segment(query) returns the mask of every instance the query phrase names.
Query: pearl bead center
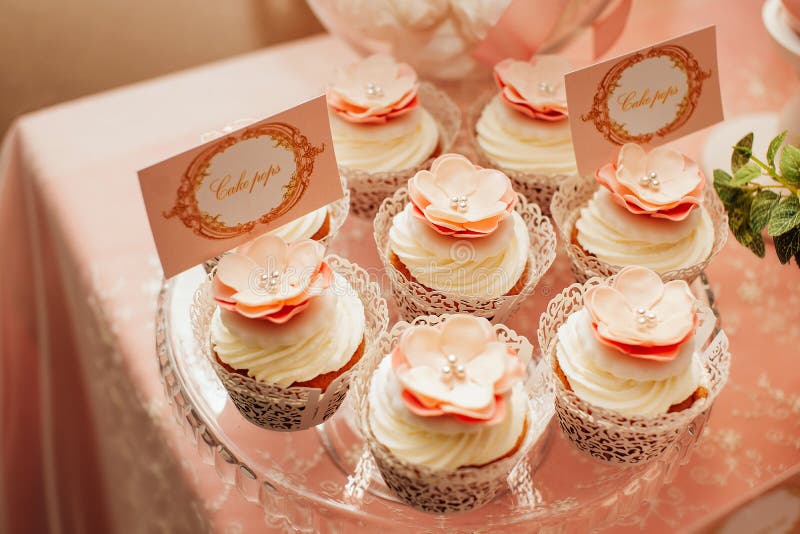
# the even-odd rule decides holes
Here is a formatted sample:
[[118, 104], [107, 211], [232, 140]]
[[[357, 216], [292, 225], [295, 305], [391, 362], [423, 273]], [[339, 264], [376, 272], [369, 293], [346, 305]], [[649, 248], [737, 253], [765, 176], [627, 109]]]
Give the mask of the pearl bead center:
[[447, 363], [441, 367], [442, 378], [445, 382], [449, 382], [454, 378], [461, 380], [466, 379], [466, 368], [458, 359], [454, 354], [450, 354], [446, 357]]
[[451, 209], [461, 212], [467, 211], [469, 207], [468, 198], [465, 196], [452, 196], [450, 199], [450, 205]]
[[383, 96], [384, 94], [383, 88], [377, 84], [372, 82], [368, 82], [365, 87], [365, 92], [369, 98], [378, 98]]
[[657, 317], [655, 313], [647, 310], [643, 308], [638, 308], [636, 311], [636, 320], [637, 324], [641, 327], [652, 328], [657, 325]]
[[538, 88], [541, 93], [549, 95], [553, 94], [555, 91], [555, 87], [554, 85], [544, 81], [543, 81], [538, 84]]
[[277, 290], [280, 281], [281, 273], [276, 270], [269, 273], [260, 273], [258, 280], [259, 285], [262, 289], [266, 289], [271, 292]]
[[645, 175], [640, 178], [640, 185], [655, 191], [660, 188], [660, 182], [658, 179], [658, 175], [654, 170]]

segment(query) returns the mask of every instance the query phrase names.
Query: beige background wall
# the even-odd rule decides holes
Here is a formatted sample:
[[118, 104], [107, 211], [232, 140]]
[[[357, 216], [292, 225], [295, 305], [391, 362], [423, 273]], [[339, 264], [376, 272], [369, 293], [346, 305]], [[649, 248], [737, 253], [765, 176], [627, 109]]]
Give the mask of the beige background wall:
[[249, 51], [278, 42], [323, 31], [303, 0], [0, 0], [0, 137], [14, 118], [22, 113], [88, 94]]

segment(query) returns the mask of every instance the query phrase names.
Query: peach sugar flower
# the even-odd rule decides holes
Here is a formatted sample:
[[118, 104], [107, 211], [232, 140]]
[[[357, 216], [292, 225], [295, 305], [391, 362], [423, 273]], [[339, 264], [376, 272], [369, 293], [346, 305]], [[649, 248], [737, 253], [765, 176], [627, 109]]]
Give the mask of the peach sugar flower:
[[402, 399], [412, 413], [424, 417], [450, 415], [465, 423], [476, 424], [497, 424], [505, 418], [505, 396], [516, 382], [525, 376], [525, 368], [515, 352], [497, 338], [495, 331], [487, 319], [464, 314], [451, 316], [438, 326], [414, 326], [405, 331], [391, 356], [393, 369], [403, 389]]
[[659, 361], [671, 361], [676, 357], [682, 344], [691, 339], [698, 324], [696, 309], [696, 299], [684, 280], [675, 280], [664, 283], [658, 274], [644, 267], [630, 266], [620, 270], [612, 284], [596, 286], [589, 289], [584, 296], [585, 305], [591, 316], [593, 330], [598, 340], [635, 358]]
[[413, 214], [440, 233], [457, 237], [481, 237], [492, 233], [497, 227], [512, 211], [517, 199], [508, 177], [499, 170], [481, 168], [473, 164], [464, 156], [457, 154], [444, 154], [434, 160], [429, 170], [421, 170], [408, 181], [408, 195], [413, 208]]
[[355, 123], [375, 123], [380, 124], [411, 111], [418, 106], [419, 100], [417, 95], [419, 84], [416, 73], [412, 67], [404, 63], [398, 63], [390, 56], [383, 54], [376, 54], [338, 70], [333, 81], [326, 90], [326, 97], [329, 108], [344, 120]]
[[695, 162], [675, 150], [664, 147], [655, 148], [648, 154], [640, 145], [629, 143], [621, 147], [616, 164], [606, 164], [596, 172], [596, 180], [610, 191], [615, 202], [635, 214], [641, 214], [678, 221], [685, 219], [693, 209], [702, 203], [705, 178]]
[[312, 297], [321, 294], [332, 283], [333, 271], [323, 259], [325, 249], [323, 245], [310, 239], [298, 241], [290, 245], [277, 236], [265, 234], [237, 248], [234, 252], [223, 255], [218, 264], [211, 287], [213, 297], [218, 305], [227, 310], [236, 312], [247, 318], [268, 320], [280, 324], [287, 322], [290, 318], [304, 310]]
[[509, 58], [497, 63], [494, 68], [494, 78], [500, 89], [500, 95], [506, 105], [532, 118], [549, 121], [556, 121], [564, 119], [568, 116], [564, 76], [572, 67], [569, 61], [557, 55], [534, 56], [530, 61], [521, 61]]

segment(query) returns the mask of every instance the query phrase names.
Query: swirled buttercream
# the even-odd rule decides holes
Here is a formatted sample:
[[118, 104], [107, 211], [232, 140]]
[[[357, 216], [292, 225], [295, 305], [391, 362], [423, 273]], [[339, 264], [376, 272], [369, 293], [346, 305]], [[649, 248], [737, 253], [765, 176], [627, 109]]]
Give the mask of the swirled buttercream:
[[284, 324], [276, 324], [268, 321], [252, 320], [224, 309], [218, 309], [213, 316], [211, 326], [211, 340], [213, 349], [221, 361], [234, 368], [247, 370], [248, 375], [262, 382], [284, 386], [310, 380], [320, 375], [340, 369], [351, 359], [362, 341], [365, 323], [364, 310], [361, 301], [343, 277], [336, 275], [333, 284], [322, 295], [312, 298], [307, 308]]
[[507, 396], [506, 407], [507, 412], [501, 423], [494, 425], [467, 425], [449, 416], [435, 417], [421, 417], [410, 412], [402, 399], [401, 386], [392, 371], [390, 357], [385, 357], [373, 375], [369, 397], [369, 424], [376, 439], [399, 457], [412, 463], [442, 470], [452, 470], [466, 466], [481, 466], [503, 457], [513, 449], [521, 436], [529, 408], [526, 395], [521, 382], [516, 384]]
[[478, 144], [488, 157], [503, 168], [525, 172], [548, 174], [573, 174], [577, 171], [569, 124], [566, 120], [555, 122], [532, 119], [504, 104], [498, 93], [484, 109], [476, 125], [476, 136]]
[[684, 220], [678, 221], [635, 215], [615, 203], [606, 188], [600, 188], [581, 211], [576, 224], [578, 244], [602, 261], [614, 265], [640, 265], [662, 273], [666, 271], [688, 267], [703, 261], [711, 254], [714, 238], [714, 227], [709, 214], [704, 206], [700, 206], [689, 214]]
[[530, 241], [526, 225], [518, 213], [513, 212], [499, 224], [494, 232], [484, 237], [467, 239], [455, 238], [438, 233], [412, 214], [413, 207], [410, 203], [405, 209], [394, 217], [389, 235], [389, 246], [416, 280], [430, 288], [470, 297], [494, 298], [508, 293], [520, 279], [527, 263]]
[[594, 405], [613, 410], [627, 416], [650, 416], [666, 413], [670, 406], [684, 401], [703, 383], [704, 372], [696, 353], [696, 344], [693, 338], [684, 343], [674, 360], [659, 362], [636, 359], [599, 342], [592, 331], [591, 317], [585, 308], [567, 317], [567, 321], [559, 328], [556, 349], [557, 360], [572, 389], [578, 397]]
[[328, 209], [326, 205], [299, 218], [289, 222], [269, 232], [270, 234], [275, 235], [290, 243], [304, 239], [308, 239], [315, 235], [320, 229], [324, 223], [328, 215]]
[[384, 124], [360, 124], [350, 123], [329, 112], [336, 159], [340, 166], [372, 172], [382, 172], [407, 169], [421, 164], [434, 153], [438, 144], [439, 130], [434, 118], [421, 106]]

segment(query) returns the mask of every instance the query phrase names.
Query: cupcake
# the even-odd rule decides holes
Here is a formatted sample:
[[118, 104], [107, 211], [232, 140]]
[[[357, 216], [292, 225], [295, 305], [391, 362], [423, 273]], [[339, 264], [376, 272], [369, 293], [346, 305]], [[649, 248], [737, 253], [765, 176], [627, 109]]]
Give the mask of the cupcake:
[[550, 224], [535, 204], [529, 204], [515, 193], [508, 177], [501, 171], [476, 167], [466, 157], [456, 154], [445, 154], [436, 158], [430, 169], [417, 172], [408, 182], [408, 186], [383, 203], [375, 221], [375, 237], [380, 255], [387, 269], [402, 316], [408, 319], [426, 313], [467, 312], [502, 320], [529, 294], [555, 258], [555, 238]]
[[607, 276], [627, 265], [641, 265], [656, 271], [666, 279], [681, 279], [692, 280], [721, 248], [727, 235], [727, 220], [720, 202], [714, 193], [706, 194], [706, 180], [695, 162], [675, 150], [661, 146], [647, 153], [639, 144], [622, 145], [616, 163], [606, 164], [597, 170], [594, 181], [577, 179], [566, 182], [553, 200], [552, 212], [563, 238], [569, 244], [567, 251], [579, 281], [595, 275]]
[[330, 122], [337, 162], [351, 189], [351, 200], [354, 213], [372, 216], [383, 198], [391, 194], [419, 169], [429, 165], [432, 157], [450, 148], [460, 126], [460, 114], [456, 106], [444, 95], [431, 86], [420, 83], [413, 68], [404, 63], [397, 63], [390, 55], [376, 54], [338, 70], [326, 90]]
[[421, 510], [439, 513], [469, 510], [489, 502], [505, 484], [509, 473], [534, 440], [534, 418], [523, 382], [526, 374], [526, 363], [517, 355], [517, 349], [524, 338], [513, 337], [513, 345], [500, 340], [494, 328], [486, 319], [460, 314], [437, 318], [430, 324], [407, 325], [372, 375], [367, 396], [365, 424], [367, 441], [381, 475], [389, 488], [404, 502]]
[[687, 430], [693, 419], [709, 408], [726, 379], [729, 357], [724, 333], [712, 346], [716, 347], [705, 351], [706, 337], [715, 321], [713, 312], [697, 300], [684, 280], [675, 280], [664, 283], [655, 271], [639, 266], [624, 267], [613, 279], [568, 288], [552, 302], [540, 320], [539, 341], [551, 364], [556, 382], [556, 410], [562, 430], [578, 448], [604, 460], [616, 463], [636, 463], [656, 458]]
[[482, 165], [501, 169], [511, 177], [516, 190], [524, 194], [527, 199], [549, 209], [550, 201], [560, 182], [577, 172], [568, 117], [564, 76], [572, 67], [567, 59], [553, 55], [540, 55], [529, 61], [506, 59], [494, 66], [494, 78], [500, 90], [478, 101], [472, 116], [472, 141]]
[[[284, 431], [301, 430], [323, 422], [338, 408], [345, 396], [353, 368], [359, 364], [368, 343], [387, 325], [385, 303], [360, 269], [334, 256], [324, 259], [325, 246], [313, 240], [302, 240], [289, 244], [275, 235], [265, 234], [222, 257], [209, 281], [201, 287], [192, 312], [202, 324], [196, 331], [214, 362], [215, 369], [239, 411], [251, 422], [264, 428]], [[372, 303], [366, 312], [364, 302]]]

